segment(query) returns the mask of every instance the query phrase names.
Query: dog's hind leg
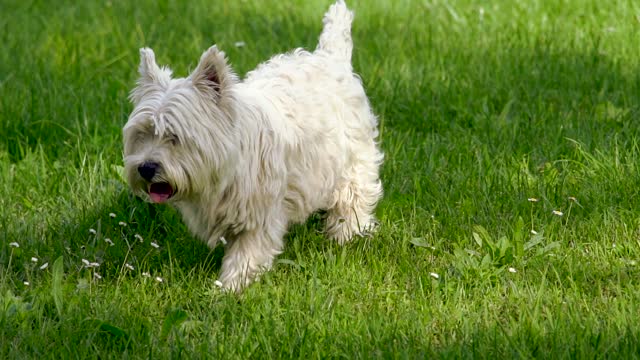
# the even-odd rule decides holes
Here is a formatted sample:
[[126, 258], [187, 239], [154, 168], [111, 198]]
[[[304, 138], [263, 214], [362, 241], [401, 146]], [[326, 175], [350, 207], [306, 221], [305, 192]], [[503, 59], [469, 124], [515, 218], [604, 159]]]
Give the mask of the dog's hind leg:
[[382, 155], [372, 143], [370, 155], [354, 164], [334, 191], [332, 205], [327, 212], [325, 232], [331, 238], [335, 240], [341, 245], [349, 241], [356, 235], [364, 235], [375, 230], [376, 222], [374, 210], [377, 203], [382, 196], [382, 186], [378, 176], [378, 170]]

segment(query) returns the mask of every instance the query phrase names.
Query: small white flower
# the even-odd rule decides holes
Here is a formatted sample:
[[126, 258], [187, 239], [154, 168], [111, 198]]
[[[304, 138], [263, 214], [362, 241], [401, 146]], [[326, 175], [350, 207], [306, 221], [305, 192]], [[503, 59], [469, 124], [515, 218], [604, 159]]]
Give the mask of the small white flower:
[[155, 280], [161, 283], [165, 280], [164, 279], [160, 277], [156, 277]]
[[100, 265], [100, 264], [96, 262], [93, 262], [89, 264], [89, 267], [99, 267]]
[[155, 248], [158, 249], [160, 247], [157, 243], [153, 242], [151, 242], [150, 245]]
[[214, 286], [215, 285], [219, 287], [223, 287], [223, 283], [221, 281], [217, 280], [214, 282]]
[[532, 229], [531, 232], [531, 234], [536, 235], [539, 233], [537, 231]]
[[89, 261], [85, 259], [81, 259], [82, 263], [86, 266], [88, 267], [90, 266], [90, 262]]
[[126, 227], [127, 225], [127, 223], [122, 221], [121, 220], [118, 224], [123, 227]]
[[577, 199], [574, 197], [573, 196], [569, 196], [568, 199], [569, 200], [575, 202], [577, 202]]
[[563, 216], [563, 212], [558, 210], [553, 210], [552, 213], [557, 216]]
[[89, 231], [91, 234], [96, 235], [97, 233], [97, 231], [95, 229], [91, 228], [90, 227]]
[[616, 244], [614, 242], [612, 245], [613, 248], [616, 248]]
[[227, 245], [227, 241], [226, 240], [222, 235], [219, 240], [220, 240], [220, 241], [223, 245]]
[[128, 263], [126, 263], [125, 266], [126, 268], [133, 271], [134, 269], [134, 267]]
[[537, 202], [540, 200], [536, 198], [528, 198], [527, 200], [530, 202]]
[[436, 279], [439, 279], [440, 276], [436, 273], [431, 272], [430, 275], [432, 277]]
[[94, 271], [93, 276], [97, 279], [101, 279], [102, 277], [102, 276], [95, 272]]
[[103, 240], [111, 246], [115, 246], [114, 245], [113, 241], [109, 238], [106, 238]]
[[515, 273], [517, 272], [515, 268], [511, 267], [509, 267], [508, 270], [510, 273]]
[[151, 276], [149, 272], [144, 272], [143, 271], [142, 276], [146, 277], [150, 277]]
[[47, 263], [49, 262], [45, 263], [41, 266], [38, 268], [41, 270], [43, 270], [47, 268], [49, 264]]
[[242, 47], [243, 47], [247, 44], [243, 41], [238, 41], [234, 43], [234, 46], [239, 48]]
[[29, 286], [31, 284], [27, 281], [25, 281], [22, 283], [26, 286]]
[[109, 213], [109, 215], [111, 218], [115, 218], [116, 216], [116, 214], [114, 213]]
[[9, 243], [9, 246], [13, 247], [18, 248], [20, 247], [18, 243], [16, 242], [13, 242]]
[[34, 262], [38, 262], [38, 258], [34, 257], [31, 257], [31, 261]]
[[135, 233], [134, 238], [140, 241], [141, 242], [143, 242], [143, 237], [141, 236], [142, 235], [136, 234]]

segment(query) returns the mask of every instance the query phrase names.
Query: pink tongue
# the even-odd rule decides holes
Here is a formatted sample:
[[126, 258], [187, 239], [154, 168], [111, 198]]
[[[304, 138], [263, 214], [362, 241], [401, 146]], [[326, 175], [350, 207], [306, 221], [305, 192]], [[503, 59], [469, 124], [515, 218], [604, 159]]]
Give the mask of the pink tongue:
[[157, 203], [161, 203], [167, 201], [173, 194], [173, 190], [171, 186], [167, 183], [152, 183], [149, 188], [149, 195], [152, 202]]
[[149, 194], [152, 201], [152, 202], [157, 203], [161, 203], [166, 201], [169, 197], [169, 195], [165, 194], [151, 193]]

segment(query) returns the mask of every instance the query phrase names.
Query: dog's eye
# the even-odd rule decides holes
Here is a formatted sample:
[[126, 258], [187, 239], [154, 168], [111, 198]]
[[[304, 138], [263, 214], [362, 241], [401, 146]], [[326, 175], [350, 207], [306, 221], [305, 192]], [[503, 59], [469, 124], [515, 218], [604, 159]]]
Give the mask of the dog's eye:
[[172, 134], [168, 136], [168, 141], [174, 146], [179, 144], [179, 140], [177, 136]]
[[140, 131], [135, 133], [134, 137], [137, 142], [144, 142], [148, 136], [147, 133], [143, 132]]

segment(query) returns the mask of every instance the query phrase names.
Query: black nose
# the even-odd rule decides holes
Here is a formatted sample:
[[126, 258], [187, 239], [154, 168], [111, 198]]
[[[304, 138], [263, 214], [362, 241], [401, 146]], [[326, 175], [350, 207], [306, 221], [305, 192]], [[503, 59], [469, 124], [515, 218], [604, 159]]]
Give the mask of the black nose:
[[155, 176], [156, 172], [159, 167], [159, 164], [154, 162], [144, 162], [143, 164], [138, 167], [138, 171], [142, 178], [148, 181], [151, 181], [154, 176]]

